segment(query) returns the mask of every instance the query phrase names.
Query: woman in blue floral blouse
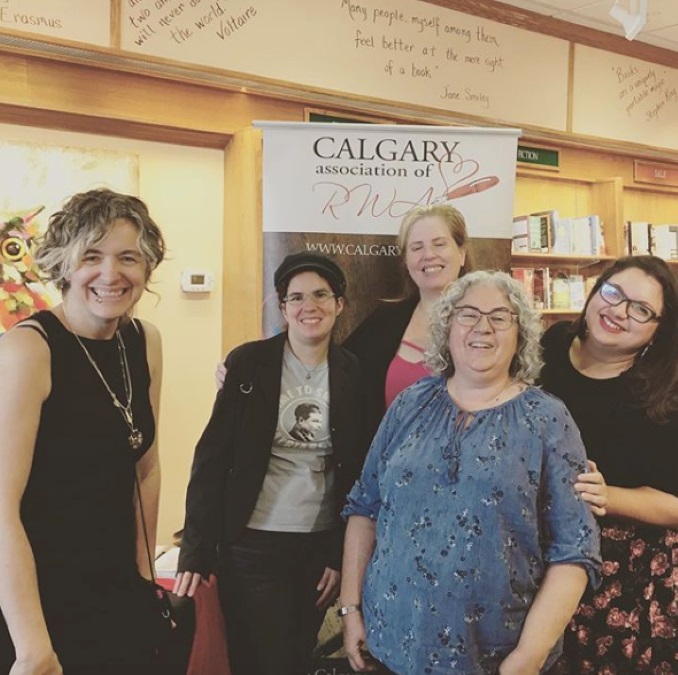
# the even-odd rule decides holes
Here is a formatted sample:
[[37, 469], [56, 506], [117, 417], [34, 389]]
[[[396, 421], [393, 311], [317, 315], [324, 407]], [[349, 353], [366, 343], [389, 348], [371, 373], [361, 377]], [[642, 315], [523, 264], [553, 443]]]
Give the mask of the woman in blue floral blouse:
[[401, 393], [389, 409], [372, 444], [361, 478], [352, 489], [343, 516], [348, 517], [341, 596], [345, 644], [353, 669], [377, 669], [377, 661], [399, 675], [485, 674], [530, 675], [547, 672], [562, 651], [562, 633], [589, 581], [598, 584], [600, 563], [599, 534], [592, 513], [573, 487], [587, 463], [579, 432], [563, 403], [531, 385], [540, 372], [540, 319], [530, 307], [521, 285], [502, 272], [474, 272], [446, 289], [433, 313], [430, 328], [433, 347], [427, 362], [436, 375], [422, 379]]

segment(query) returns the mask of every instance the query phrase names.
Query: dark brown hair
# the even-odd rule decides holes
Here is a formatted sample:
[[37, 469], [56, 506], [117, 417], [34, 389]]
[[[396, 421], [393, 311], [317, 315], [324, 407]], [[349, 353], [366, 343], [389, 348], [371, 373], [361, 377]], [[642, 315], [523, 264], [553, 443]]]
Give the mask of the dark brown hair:
[[620, 258], [600, 275], [589, 295], [582, 311], [571, 328], [582, 341], [586, 340], [588, 332], [585, 317], [588, 306], [591, 300], [598, 292], [602, 284], [615, 275], [627, 269], [634, 268], [640, 270], [653, 279], [661, 286], [663, 299], [663, 308], [657, 329], [649, 346], [639, 348], [634, 362], [624, 375], [638, 407], [645, 409], [651, 420], [658, 423], [666, 423], [672, 413], [678, 412], [678, 286], [674, 274], [664, 260], [655, 256], [631, 256]]

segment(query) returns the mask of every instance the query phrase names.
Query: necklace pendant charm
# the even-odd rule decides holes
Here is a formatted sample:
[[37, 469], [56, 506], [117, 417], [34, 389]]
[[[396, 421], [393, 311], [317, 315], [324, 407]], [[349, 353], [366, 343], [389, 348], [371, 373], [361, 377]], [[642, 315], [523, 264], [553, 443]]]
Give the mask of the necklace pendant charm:
[[311, 379], [311, 374], [312, 374], [311, 372], [307, 372], [305, 380], [306, 379], [307, 381]]
[[139, 429], [133, 428], [128, 438], [129, 445], [133, 450], [137, 450], [141, 448], [143, 444], [144, 439], [143, 434]]

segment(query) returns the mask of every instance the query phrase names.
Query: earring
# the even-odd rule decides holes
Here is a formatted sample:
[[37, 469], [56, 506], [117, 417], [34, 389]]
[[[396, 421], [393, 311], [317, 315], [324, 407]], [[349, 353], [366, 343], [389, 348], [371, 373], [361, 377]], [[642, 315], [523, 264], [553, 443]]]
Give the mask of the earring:
[[650, 348], [652, 343], [648, 343], [644, 348], [640, 354], [639, 358], [641, 358], [645, 357]]

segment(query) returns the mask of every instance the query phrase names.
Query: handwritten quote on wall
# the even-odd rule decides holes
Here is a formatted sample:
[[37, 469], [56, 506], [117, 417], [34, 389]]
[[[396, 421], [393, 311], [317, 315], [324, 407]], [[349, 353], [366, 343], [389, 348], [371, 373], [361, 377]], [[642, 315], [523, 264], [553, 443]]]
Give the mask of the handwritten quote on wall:
[[[661, 65], [613, 54], [600, 50], [577, 46], [575, 61], [574, 124], [579, 132], [607, 137], [611, 127], [621, 139], [652, 145], [678, 148], [678, 70]], [[577, 73], [582, 73], [582, 77], [577, 79]]]
[[63, 40], [74, 40], [102, 46], [110, 46], [110, 0], [61, 0], [57, 3], [43, 0], [0, 0], [0, 28], [35, 33], [53, 37]]
[[[502, 119], [563, 128], [565, 123], [567, 80], [567, 43], [416, 0], [387, 0], [356, 3], [349, 0], [286, 0], [123, 0], [122, 47], [127, 50], [330, 90]], [[539, 87], [523, 89], [519, 97], [510, 81], [521, 78], [536, 79], [546, 65], [550, 78]], [[544, 97], [544, 85], [550, 93]], [[539, 52], [541, 62], [533, 57]]]

